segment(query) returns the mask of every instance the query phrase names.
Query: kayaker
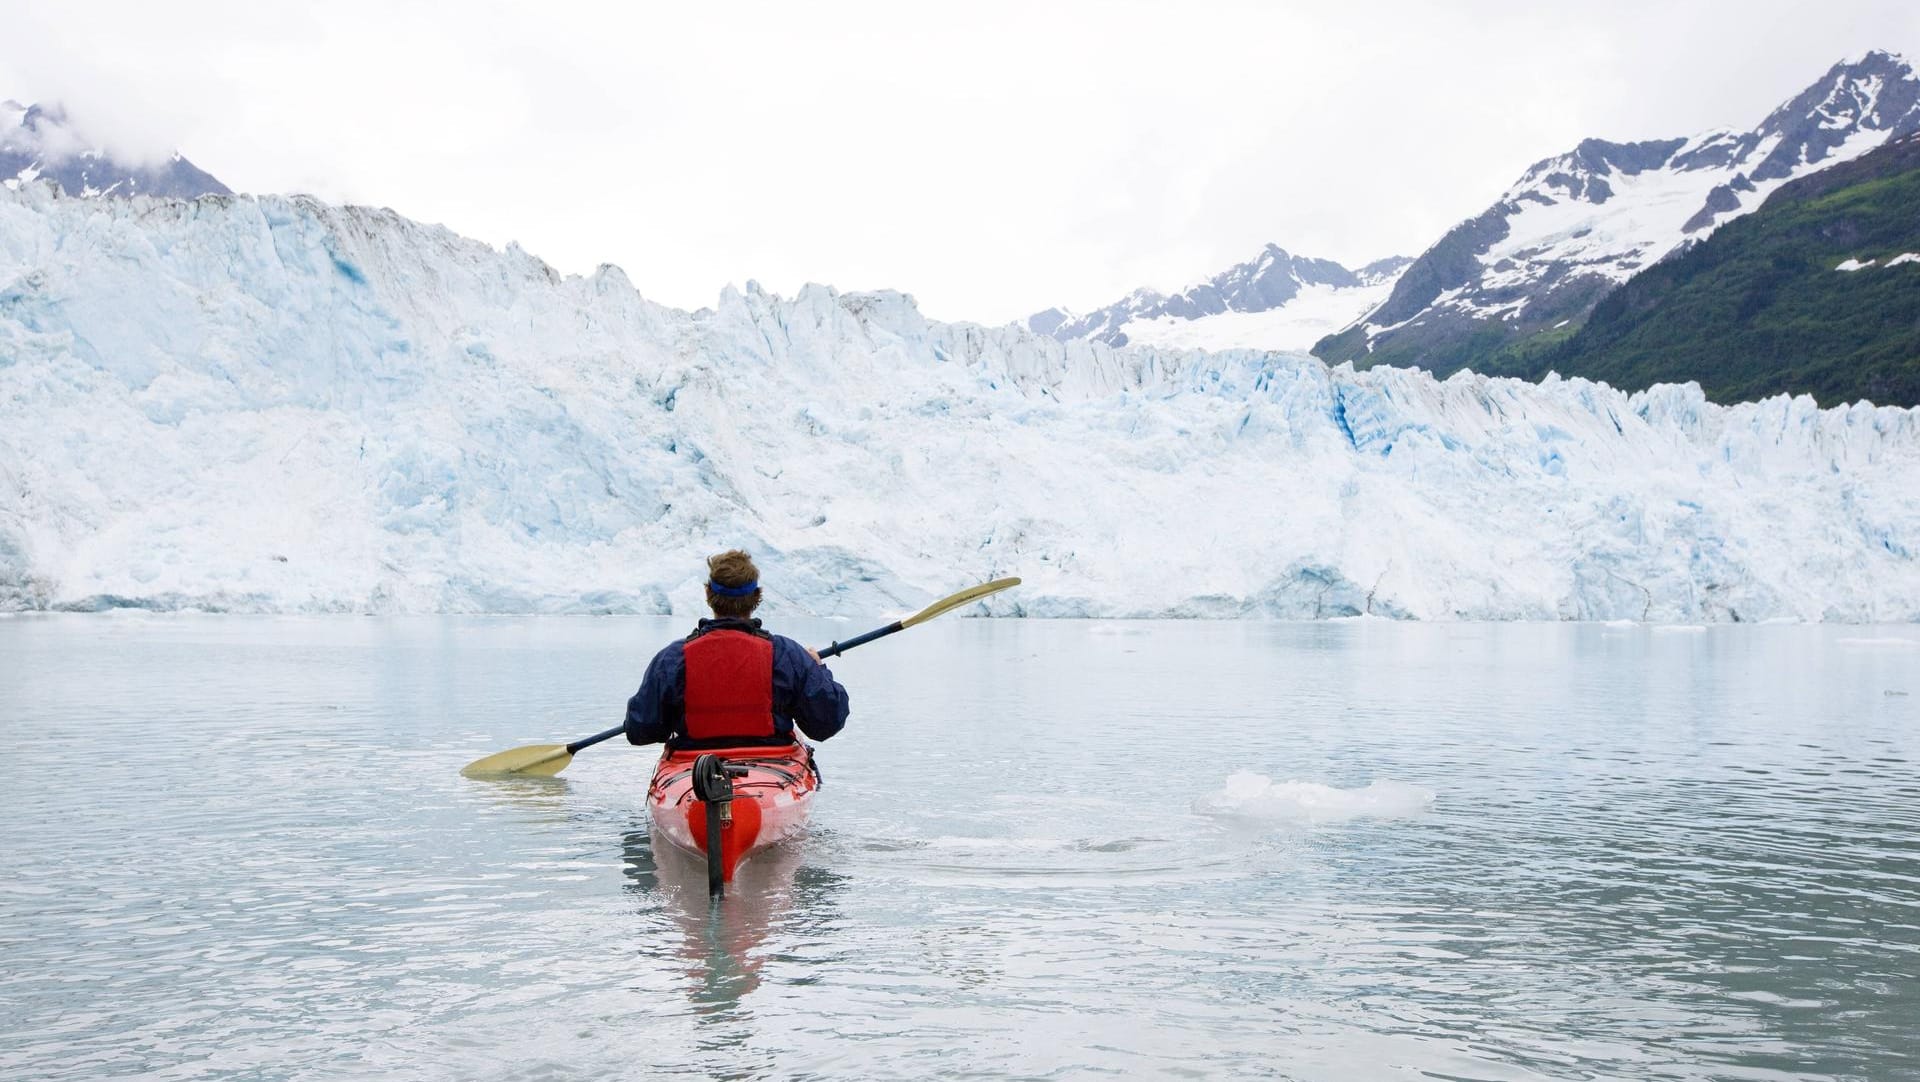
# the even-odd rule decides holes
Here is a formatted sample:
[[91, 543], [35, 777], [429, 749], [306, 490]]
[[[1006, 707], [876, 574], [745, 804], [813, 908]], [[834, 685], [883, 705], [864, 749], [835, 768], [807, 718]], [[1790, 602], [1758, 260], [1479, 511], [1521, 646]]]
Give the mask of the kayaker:
[[688, 749], [787, 744], [796, 740], [794, 729], [814, 740], [826, 740], [842, 730], [849, 712], [848, 695], [814, 651], [789, 638], [768, 633], [752, 615], [762, 599], [758, 570], [748, 553], [735, 549], [710, 557], [706, 599], [714, 617], [701, 619], [692, 634], [661, 649], [650, 662], [638, 692], [629, 700], [625, 725], [627, 740], [636, 746], [666, 741], [672, 749]]

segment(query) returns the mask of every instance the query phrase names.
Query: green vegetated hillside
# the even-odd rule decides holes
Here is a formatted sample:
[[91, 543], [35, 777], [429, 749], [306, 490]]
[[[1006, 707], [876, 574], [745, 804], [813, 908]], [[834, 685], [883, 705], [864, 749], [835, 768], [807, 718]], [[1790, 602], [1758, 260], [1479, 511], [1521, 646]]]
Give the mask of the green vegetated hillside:
[[[1823, 406], [1859, 400], [1906, 406], [1920, 404], [1920, 259], [1889, 265], [1899, 255], [1920, 252], [1920, 137], [1911, 137], [1783, 186], [1756, 212], [1723, 226], [1706, 241], [1644, 270], [1600, 301], [1584, 325], [1556, 340], [1540, 337], [1506, 345], [1470, 366], [1481, 372], [1537, 378], [1551, 370], [1635, 390], [1656, 383], [1695, 380], [1717, 401], [1750, 400], [1784, 392], [1812, 394]], [[1872, 264], [1857, 270], [1836, 270], [1847, 259]]]

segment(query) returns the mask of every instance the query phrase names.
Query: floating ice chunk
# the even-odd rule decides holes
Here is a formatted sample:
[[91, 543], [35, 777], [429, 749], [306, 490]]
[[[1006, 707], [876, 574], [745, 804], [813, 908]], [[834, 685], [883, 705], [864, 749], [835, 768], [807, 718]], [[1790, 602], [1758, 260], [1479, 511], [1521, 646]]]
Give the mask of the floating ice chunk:
[[1377, 780], [1357, 789], [1342, 789], [1315, 782], [1291, 780], [1275, 782], [1266, 776], [1249, 772], [1236, 772], [1228, 777], [1222, 790], [1200, 797], [1193, 808], [1202, 814], [1225, 818], [1279, 822], [1333, 823], [1362, 818], [1399, 818], [1417, 815], [1429, 809], [1435, 800], [1435, 792], [1419, 786], [1391, 780]]

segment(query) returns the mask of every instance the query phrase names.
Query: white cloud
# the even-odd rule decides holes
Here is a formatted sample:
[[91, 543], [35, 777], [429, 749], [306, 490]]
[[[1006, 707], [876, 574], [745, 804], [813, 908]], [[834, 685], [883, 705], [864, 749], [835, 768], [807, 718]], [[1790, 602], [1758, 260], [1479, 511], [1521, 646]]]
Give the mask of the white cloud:
[[1266, 241], [1351, 262], [1416, 251], [1486, 204], [1530, 163], [1592, 135], [1630, 140], [1751, 124], [1842, 56], [1880, 45], [1920, 55], [1920, 11], [1905, 3], [1727, 3], [1621, 3], [1573, 13], [1533, 4], [997, 3], [672, 6], [586, 3], [427, 5], [343, 1], [307, 7], [226, 3], [26, 5], [0, 45], [0, 96], [63, 100], [86, 132], [121, 151], [156, 157], [176, 146], [236, 189], [305, 191], [393, 208], [500, 244], [513, 239], [570, 272], [616, 261], [650, 297], [688, 307], [709, 302], [722, 283], [754, 278], [785, 292], [808, 280], [913, 291], [934, 316], [1004, 321], [1049, 304], [1099, 305], [1142, 283], [1170, 289], [1250, 255]]

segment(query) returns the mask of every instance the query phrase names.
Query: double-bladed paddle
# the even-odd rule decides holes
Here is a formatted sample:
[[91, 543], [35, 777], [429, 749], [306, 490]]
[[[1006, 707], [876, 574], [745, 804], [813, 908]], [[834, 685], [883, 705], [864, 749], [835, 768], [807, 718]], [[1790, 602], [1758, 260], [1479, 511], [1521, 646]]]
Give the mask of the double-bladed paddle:
[[[472, 762], [462, 769], [461, 774], [471, 777], [507, 774], [554, 776], [567, 766], [578, 751], [622, 734], [625, 730], [622, 725], [569, 744], [549, 744], [525, 746], [494, 754]], [[995, 580], [966, 589], [932, 604], [912, 615], [844, 642], [835, 642], [817, 653], [823, 659], [927, 621], [963, 605], [1019, 584], [1018, 576]]]

